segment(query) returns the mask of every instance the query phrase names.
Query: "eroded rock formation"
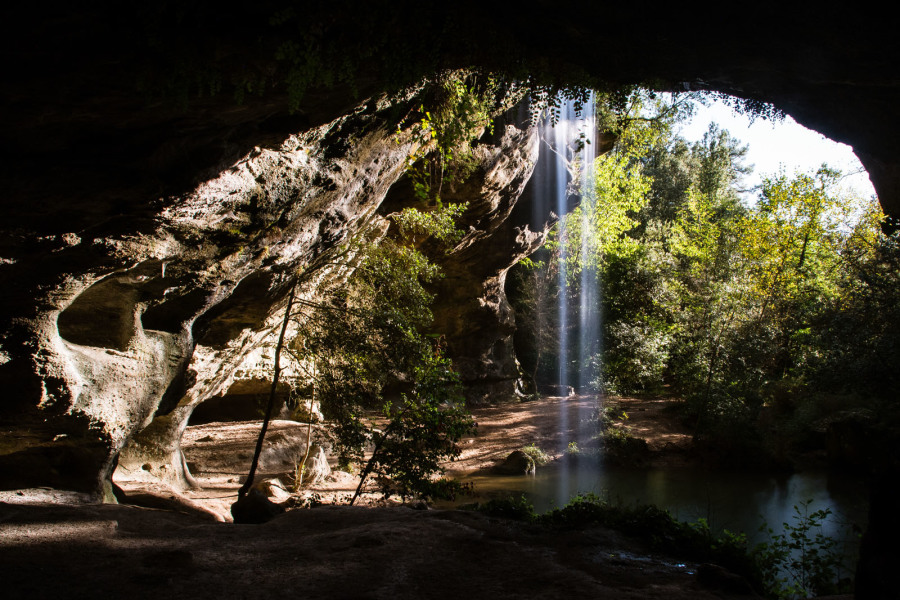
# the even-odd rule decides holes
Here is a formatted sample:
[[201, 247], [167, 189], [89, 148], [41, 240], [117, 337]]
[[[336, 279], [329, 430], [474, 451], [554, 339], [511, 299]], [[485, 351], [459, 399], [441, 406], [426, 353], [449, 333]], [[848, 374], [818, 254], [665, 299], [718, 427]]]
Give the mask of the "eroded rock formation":
[[287, 138], [277, 150], [257, 149], [189, 195], [169, 201], [137, 228], [126, 226], [111, 235], [64, 234], [48, 240], [29, 238], [34, 251], [7, 260], [4, 266], [6, 285], [19, 281], [17, 292], [6, 297], [3, 384], [18, 402], [15, 412], [5, 405], [3, 462], [4, 486], [49, 485], [95, 492], [103, 489], [120, 450], [131, 440], [121, 465], [176, 484], [185, 481], [178, 440], [195, 403], [226, 388], [244, 355], [262, 342], [291, 273], [304, 268], [303, 289], [310, 295], [324, 279], [342, 275], [324, 262], [330, 250], [378, 217], [374, 213], [388, 189], [404, 171], [406, 159], [417, 143], [406, 129], [397, 130], [396, 115], [408, 110], [414, 94], [375, 100], [330, 123]]
[[[145, 217], [106, 234], [69, 232], [46, 239], [26, 231], [19, 233], [35, 250], [8, 259], [3, 267], [8, 281], [24, 280], [19, 294], [7, 298], [8, 327], [4, 345], [3, 383], [20, 401], [4, 411], [3, 487], [46, 485], [107, 494], [111, 471], [117, 466], [122, 477], [183, 487], [192, 483], [180, 450], [180, 438], [196, 405], [228, 389], [245, 357], [270, 339], [284, 309], [279, 306], [294, 275], [301, 273], [300, 293], [311, 299], [321, 287], [347, 276], [352, 260], [332, 261], [334, 249], [353, 235], [380, 236], [388, 232], [389, 220], [377, 211], [389, 190], [405, 172], [407, 160], [420, 143], [407, 116], [427, 92], [427, 87], [367, 101], [345, 116], [286, 138], [276, 149], [256, 149], [187, 195], [168, 198], [144, 210]], [[463, 224], [469, 229], [459, 246], [441, 260], [448, 275], [438, 295], [442, 300], [436, 329], [448, 328], [452, 354], [478, 399], [490, 393], [511, 396], [518, 376], [511, 350], [511, 315], [502, 288], [506, 269], [535, 248], [544, 235], [508, 218], [536, 162], [536, 130], [507, 124], [494, 139], [477, 145], [475, 175], [452, 192], [457, 200], [471, 202]], [[466, 344], [476, 321], [478, 345]]]
[[[518, 202], [538, 160], [538, 128], [529, 126], [526, 119], [512, 119], [514, 123], [501, 122], [491, 140], [478, 144], [473, 153], [478, 166], [471, 176], [444, 189], [441, 194], [444, 202], [469, 203], [458, 225], [467, 232], [461, 242], [448, 251], [423, 248], [442, 269], [443, 277], [434, 287], [434, 332], [445, 336], [447, 355], [452, 358], [465, 386], [467, 401], [471, 404], [507, 401], [521, 395], [521, 377], [513, 348], [514, 318], [504, 290], [507, 271], [521, 259], [535, 251], [544, 241], [547, 231], [554, 221], [548, 211], [538, 223], [532, 223], [531, 207], [519, 207]], [[416, 204], [409, 186], [401, 182], [388, 196], [382, 210], [388, 212]]]

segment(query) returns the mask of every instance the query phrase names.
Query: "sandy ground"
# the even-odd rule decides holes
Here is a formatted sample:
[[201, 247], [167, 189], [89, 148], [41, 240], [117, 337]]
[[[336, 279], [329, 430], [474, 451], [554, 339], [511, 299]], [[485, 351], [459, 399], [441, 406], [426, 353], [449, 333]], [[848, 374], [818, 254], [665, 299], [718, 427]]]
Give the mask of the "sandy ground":
[[463, 440], [463, 452], [457, 461], [447, 464], [447, 473], [452, 476], [459, 476], [488, 468], [501, 461], [512, 451], [532, 444], [540, 448], [553, 458], [558, 458], [570, 441], [583, 442], [591, 437], [596, 430], [592, 423], [596, 415], [597, 398], [592, 396], [573, 396], [568, 398], [552, 397], [515, 404], [478, 408], [472, 412], [478, 425], [476, 435]]
[[[553, 530], [464, 511], [422, 510], [383, 505], [379, 494], [368, 494], [363, 507], [329, 506], [328, 501], [343, 501], [358, 483], [353, 475], [339, 474], [303, 494], [317, 494], [327, 505], [290, 511], [263, 525], [223, 524], [249, 462], [258, 422], [190, 426], [183, 439], [186, 457], [203, 488], [179, 494], [173, 490], [148, 489], [145, 484], [122, 482], [135, 505], [97, 505], [76, 494], [47, 490], [0, 491], [0, 578], [5, 597], [58, 598], [94, 598], [101, 597], [268, 598], [282, 594], [303, 598], [569, 598], [574, 596], [612, 598], [742, 598], [726, 580], [697, 577], [699, 566], [649, 554], [643, 548], [613, 532], [599, 528], [576, 531]], [[588, 421], [595, 399], [573, 396], [477, 410], [478, 434], [465, 442], [463, 457], [451, 467], [458, 474], [488, 467], [514, 449], [532, 443], [553, 452], [592, 433]], [[288, 478], [297, 439], [305, 440], [306, 427], [281, 420], [273, 424], [262, 463], [263, 478]], [[653, 401], [623, 401], [628, 427], [651, 436], [651, 446], [683, 443], [682, 435]]]
[[679, 401], [666, 398], [626, 398], [610, 399], [608, 403], [616, 414], [624, 413], [628, 418], [616, 421], [614, 426], [627, 428], [632, 435], [646, 441], [650, 452], [649, 465], [655, 467], [680, 467], [694, 464], [697, 459], [693, 454], [693, 441], [691, 432], [684, 425], [674, 410]]
[[[595, 444], [598, 398], [594, 396], [573, 396], [568, 398], [554, 397], [522, 403], [474, 409], [473, 415], [478, 425], [476, 434], [462, 440], [462, 453], [458, 460], [445, 464], [448, 476], [459, 478], [472, 473], [483, 472], [500, 462], [512, 451], [532, 444], [542, 449], [552, 458], [558, 458], [572, 441], [583, 447]], [[230, 506], [237, 498], [237, 492], [248, 470], [260, 422], [213, 423], [188, 427], [183, 438], [185, 457], [201, 488], [170, 494], [176, 500], [186, 499], [226, 521], [230, 521]], [[629, 418], [615, 421], [614, 426], [628, 428], [632, 435], [645, 439], [651, 451], [650, 462], [653, 466], [681, 466], [689, 461], [690, 437], [672, 411], [665, 408], [672, 403], [664, 399], [618, 398], [604, 401], [618, 414], [626, 413]], [[274, 421], [269, 428], [257, 480], [278, 479], [289, 491], [298, 457], [297, 448], [304, 448], [308, 431], [305, 425], [290, 421]], [[314, 499], [325, 504], [347, 504], [358, 484], [358, 476], [335, 471], [327, 480], [303, 488], [294, 498], [302, 500]], [[377, 483], [369, 480], [359, 501], [364, 506], [385, 506], [399, 503], [399, 499], [385, 501]], [[151, 490], [140, 483], [117, 481], [132, 496], [139, 493], [145, 505]], [[318, 434], [314, 428], [311, 434], [314, 440]]]

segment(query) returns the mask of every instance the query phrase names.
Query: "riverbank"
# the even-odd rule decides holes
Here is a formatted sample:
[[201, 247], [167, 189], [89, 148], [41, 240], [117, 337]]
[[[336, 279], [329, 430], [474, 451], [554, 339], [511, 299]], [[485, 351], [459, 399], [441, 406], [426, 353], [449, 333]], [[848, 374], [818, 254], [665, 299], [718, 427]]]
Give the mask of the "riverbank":
[[[446, 466], [448, 475], [458, 477], [488, 469], [515, 450], [531, 445], [538, 447], [553, 461], [562, 458], [570, 448], [570, 442], [583, 450], [596, 450], [601, 443], [600, 436], [607, 427], [616, 430], [628, 436], [645, 442], [646, 446], [640, 457], [641, 466], [655, 468], [698, 466], [701, 462], [694, 453], [692, 434], [681, 421], [676, 411], [679, 401], [670, 398], [600, 397], [593, 395], [575, 395], [567, 397], [548, 397], [516, 404], [476, 408], [472, 413], [479, 425], [477, 434], [464, 439], [462, 457]], [[605, 424], [599, 424], [599, 411], [605, 408], [610, 417]]]
[[[457, 460], [444, 464], [447, 476], [458, 480], [479, 481], [477, 487], [485, 487], [484, 478], [512, 452], [530, 446], [540, 449], [553, 464], [560, 463], [575, 446], [585, 455], [601, 455], [602, 433], [616, 432], [641, 442], [633, 456], [617, 457], [628, 466], [638, 466], [642, 469], [687, 469], [704, 467], [704, 459], [695, 452], [692, 435], [677, 413], [678, 401], [667, 398], [616, 397], [603, 399], [601, 406], [596, 395], [574, 395], [567, 397], [547, 397], [518, 403], [476, 408], [472, 413], [478, 425], [476, 432], [461, 441], [462, 452]], [[171, 506], [184, 510], [206, 511], [225, 521], [230, 521], [230, 507], [248, 469], [260, 423], [258, 421], [199, 424], [186, 428], [182, 443], [187, 462], [198, 484], [197, 488], [184, 491], [164, 490], [133, 480], [116, 480], [128, 496], [137, 503], [159, 507]], [[291, 421], [272, 421], [260, 463], [259, 480], [275, 480], [269, 491], [276, 494], [275, 501], [284, 502], [290, 495], [290, 486], [298, 458], [296, 448], [305, 446], [308, 430], [306, 425]], [[294, 494], [291, 503], [347, 504], [358, 486], [358, 476], [334, 470], [330, 476]], [[364, 506], [392, 506], [400, 503], [399, 498], [385, 498], [378, 481], [370, 480], [357, 502]], [[602, 425], [598, 422], [601, 407], [608, 417]]]

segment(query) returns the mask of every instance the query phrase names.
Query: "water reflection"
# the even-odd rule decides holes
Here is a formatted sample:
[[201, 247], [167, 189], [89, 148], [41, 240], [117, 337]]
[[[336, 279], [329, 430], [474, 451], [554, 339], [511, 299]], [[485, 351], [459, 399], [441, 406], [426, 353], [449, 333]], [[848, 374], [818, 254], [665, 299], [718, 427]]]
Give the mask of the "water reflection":
[[535, 477], [502, 477], [479, 475], [465, 478], [475, 484], [475, 492], [480, 498], [505, 497], [524, 493], [534, 505], [536, 512], [544, 512], [563, 505], [577, 493], [592, 493], [611, 503], [626, 506], [638, 504], [654, 504], [669, 511], [676, 518], [685, 522], [705, 518], [713, 531], [745, 532], [751, 544], [767, 540], [767, 535], [758, 530], [764, 521], [779, 532], [783, 522], [794, 523], [795, 506], [812, 499], [809, 510], [830, 509], [833, 514], [821, 532], [847, 543], [852, 554], [858, 540], [852, 525], [864, 526], [866, 517], [867, 492], [863, 481], [850, 475], [813, 471], [781, 476], [742, 472], [713, 472], [695, 468], [643, 469], [600, 468], [592, 464], [566, 467], [550, 466], [540, 469]]

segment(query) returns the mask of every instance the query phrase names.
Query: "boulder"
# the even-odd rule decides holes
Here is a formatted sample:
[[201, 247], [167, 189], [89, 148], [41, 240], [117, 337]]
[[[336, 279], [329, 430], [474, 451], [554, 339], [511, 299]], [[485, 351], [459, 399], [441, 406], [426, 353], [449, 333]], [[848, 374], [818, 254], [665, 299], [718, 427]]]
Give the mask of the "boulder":
[[515, 450], [508, 455], [503, 461], [494, 467], [494, 472], [501, 475], [534, 475], [536, 471], [536, 466], [534, 461], [531, 456], [520, 450]]
[[327, 478], [332, 472], [331, 468], [328, 462], [327, 455], [324, 448], [319, 443], [313, 443], [303, 465], [302, 485], [306, 486], [319, 484]]

